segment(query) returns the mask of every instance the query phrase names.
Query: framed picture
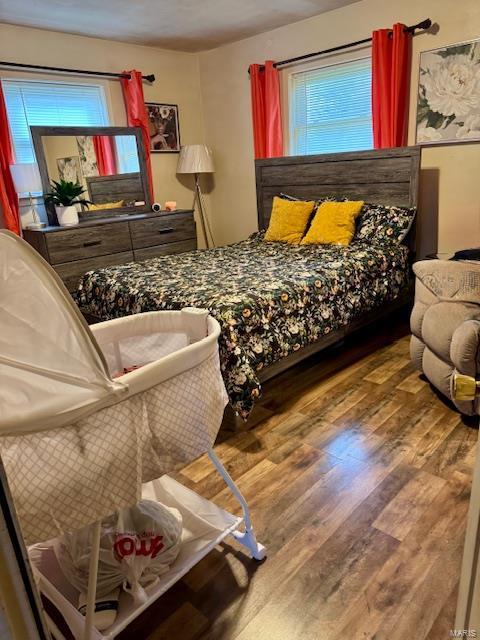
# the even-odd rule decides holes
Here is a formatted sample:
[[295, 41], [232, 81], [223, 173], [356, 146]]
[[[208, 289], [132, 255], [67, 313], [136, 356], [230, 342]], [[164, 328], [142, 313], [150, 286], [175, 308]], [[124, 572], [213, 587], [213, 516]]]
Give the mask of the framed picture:
[[478, 39], [423, 52], [420, 56], [419, 83], [417, 107], [417, 119], [416, 140], [418, 144], [456, 143], [480, 140], [480, 39]]
[[180, 151], [180, 137], [178, 111], [178, 105], [155, 103], [146, 103], [149, 124], [150, 142], [150, 152], [177, 153]]
[[58, 158], [56, 161], [58, 171], [59, 179], [69, 182], [76, 183], [81, 183], [82, 176], [81, 174], [79, 158], [78, 156], [70, 156], [72, 157]]
[[99, 173], [93, 140], [93, 136], [77, 136], [77, 144], [80, 160], [81, 170], [84, 177], [94, 177], [99, 175]]

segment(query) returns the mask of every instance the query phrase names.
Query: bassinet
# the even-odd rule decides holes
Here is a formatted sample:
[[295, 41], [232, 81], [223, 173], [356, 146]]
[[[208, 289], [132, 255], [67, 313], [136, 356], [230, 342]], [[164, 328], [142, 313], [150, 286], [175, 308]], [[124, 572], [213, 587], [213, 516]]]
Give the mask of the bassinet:
[[[88, 326], [55, 272], [30, 246], [12, 233], [0, 231], [0, 452], [26, 544], [43, 541], [94, 522], [113, 512], [135, 503], [141, 498], [142, 485], [207, 452], [244, 507], [245, 532], [235, 534], [258, 559], [264, 556], [263, 548], [256, 543], [251, 527], [246, 504], [211, 449], [220, 426], [227, 398], [219, 367], [217, 340], [220, 332], [218, 323], [205, 311], [196, 309], [146, 313]], [[92, 598], [86, 624], [91, 624]]]

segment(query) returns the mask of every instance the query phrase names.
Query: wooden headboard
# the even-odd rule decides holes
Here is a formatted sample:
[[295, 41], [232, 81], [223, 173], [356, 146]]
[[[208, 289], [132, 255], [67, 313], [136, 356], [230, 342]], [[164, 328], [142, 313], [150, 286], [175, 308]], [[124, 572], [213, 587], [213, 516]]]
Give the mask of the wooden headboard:
[[122, 199], [126, 202], [139, 201], [144, 201], [145, 196], [140, 172], [104, 176], [86, 177], [88, 193], [88, 199], [95, 204], [103, 204], [109, 202], [114, 202]]
[[314, 199], [331, 194], [342, 195], [376, 204], [408, 206], [417, 206], [421, 147], [400, 148], [319, 155], [285, 157], [256, 160], [256, 178], [258, 221], [259, 229], [267, 228], [270, 217], [273, 197], [282, 192], [299, 198]]

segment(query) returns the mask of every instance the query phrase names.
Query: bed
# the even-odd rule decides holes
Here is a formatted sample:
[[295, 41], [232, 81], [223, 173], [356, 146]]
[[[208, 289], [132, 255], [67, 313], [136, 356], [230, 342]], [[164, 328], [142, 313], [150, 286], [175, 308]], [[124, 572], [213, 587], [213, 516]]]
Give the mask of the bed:
[[[186, 306], [206, 307], [222, 326], [219, 343], [222, 372], [231, 404], [236, 413], [246, 420], [261, 392], [261, 383], [305, 357], [343, 339], [346, 334], [380, 318], [411, 300], [411, 278], [410, 265], [414, 255], [415, 231], [412, 227], [404, 243], [388, 245], [357, 241], [346, 247], [325, 245], [303, 246], [264, 242], [262, 230], [241, 242], [225, 247], [162, 257], [88, 272], [80, 281], [77, 298], [83, 311], [102, 320], [158, 309], [180, 309]], [[259, 229], [267, 227], [273, 196], [283, 192], [301, 198], [316, 198], [322, 195], [345, 195], [379, 204], [416, 206], [417, 200], [420, 148], [410, 148], [264, 160], [256, 161], [256, 173]]]

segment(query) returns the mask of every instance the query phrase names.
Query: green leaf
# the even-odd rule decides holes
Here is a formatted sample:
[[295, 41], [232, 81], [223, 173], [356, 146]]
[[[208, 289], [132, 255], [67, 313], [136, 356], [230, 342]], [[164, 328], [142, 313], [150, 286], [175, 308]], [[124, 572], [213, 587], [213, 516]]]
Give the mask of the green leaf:
[[45, 195], [45, 201], [48, 203], [52, 203], [57, 205], [68, 206], [75, 204], [78, 199], [86, 190], [77, 182], [75, 183], [69, 181], [61, 180], [58, 182], [53, 179], [51, 186], [51, 192]]
[[452, 114], [446, 118], [444, 124], [444, 128], [445, 128], [451, 124], [455, 119], [455, 114]]
[[441, 128], [445, 121], [445, 117], [440, 113], [429, 110], [426, 117], [427, 122], [425, 126], [430, 127], [437, 129]]
[[426, 106], [421, 106], [419, 105], [417, 109], [417, 124], [419, 124], [425, 120], [426, 119], [429, 112], [430, 111], [428, 105]]
[[442, 58], [446, 58], [452, 55], [467, 55], [470, 53], [474, 43], [469, 43], [467, 44], [459, 45], [445, 48], [434, 53]]

